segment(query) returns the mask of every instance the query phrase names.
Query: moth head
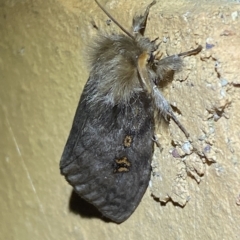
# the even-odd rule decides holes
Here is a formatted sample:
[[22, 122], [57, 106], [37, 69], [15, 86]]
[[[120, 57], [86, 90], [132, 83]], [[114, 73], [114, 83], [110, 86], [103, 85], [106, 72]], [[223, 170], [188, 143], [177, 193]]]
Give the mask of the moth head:
[[147, 9], [146, 9], [144, 14], [139, 16], [135, 16], [133, 19], [132, 27], [133, 33], [133, 35], [127, 31], [124, 27], [121, 26], [118, 22], [111, 14], [106, 11], [98, 1], [99, 0], [95, 0], [95, 1], [97, 4], [108, 17], [128, 36], [133, 39], [137, 38], [137, 36], [142, 36], [144, 35], [144, 31], [146, 27], [147, 20], [150, 9], [156, 2], [155, 0], [147, 6]]

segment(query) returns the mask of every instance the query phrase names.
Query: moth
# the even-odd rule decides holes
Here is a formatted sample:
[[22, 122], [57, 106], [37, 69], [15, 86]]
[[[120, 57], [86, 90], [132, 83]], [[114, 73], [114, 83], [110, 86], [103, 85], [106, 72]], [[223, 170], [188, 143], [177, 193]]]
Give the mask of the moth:
[[158, 55], [158, 48], [157, 39], [151, 40], [143, 35], [145, 29], [150, 8], [157, 2], [155, 1], [148, 5], [143, 15], [133, 17], [132, 34], [126, 30], [95, 0], [98, 5], [107, 15], [110, 19], [122, 29], [123, 34], [103, 34], [98, 37], [93, 44], [91, 58], [91, 69], [89, 77], [81, 96], [75, 115], [70, 133], [61, 158], [60, 165], [61, 173], [72, 186], [78, 195], [95, 206], [104, 216], [117, 223], [123, 222], [134, 212], [147, 188], [151, 172], [151, 162], [155, 140], [154, 136], [155, 126], [161, 117], [167, 120], [173, 119], [188, 138], [189, 134], [177, 119], [169, 103], [164, 97], [158, 87], [160, 83], [182, 67], [182, 57], [199, 53], [203, 47], [199, 46], [193, 50], [161, 59]]

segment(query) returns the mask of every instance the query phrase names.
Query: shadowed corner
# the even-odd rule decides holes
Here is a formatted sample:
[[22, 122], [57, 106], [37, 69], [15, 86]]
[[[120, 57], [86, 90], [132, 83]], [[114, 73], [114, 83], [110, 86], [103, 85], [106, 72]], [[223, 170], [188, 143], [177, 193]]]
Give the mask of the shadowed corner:
[[83, 199], [73, 190], [71, 196], [69, 200], [69, 210], [74, 213], [79, 215], [83, 218], [90, 218], [88, 219], [94, 218], [98, 218], [105, 222], [111, 222], [110, 220], [106, 218], [99, 212], [95, 206], [89, 203]]

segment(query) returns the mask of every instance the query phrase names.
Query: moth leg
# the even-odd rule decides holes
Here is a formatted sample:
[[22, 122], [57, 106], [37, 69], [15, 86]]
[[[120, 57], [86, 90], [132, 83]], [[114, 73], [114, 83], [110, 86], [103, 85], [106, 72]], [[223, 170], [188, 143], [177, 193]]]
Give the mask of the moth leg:
[[155, 143], [160, 150], [161, 152], [162, 148], [162, 147], [155, 133], [152, 139], [154, 143], [155, 141]]
[[197, 48], [189, 51], [178, 54], [178, 56], [186, 56], [193, 55], [198, 53], [202, 50], [202, 46], [200, 44]]
[[[197, 48], [189, 51], [167, 57], [157, 62], [157, 74], [159, 78], [160, 81], [167, 78], [172, 71], [172, 73], [175, 71], [180, 69], [182, 64], [181, 56], [182, 57], [187, 56], [199, 53], [202, 49], [202, 47], [200, 44]], [[170, 105], [166, 99], [163, 96], [159, 90], [156, 85], [154, 85], [153, 88], [153, 93], [155, 104], [160, 113], [166, 120], [170, 117], [178, 126], [180, 128], [187, 138], [189, 137], [189, 133], [187, 131], [174, 114], [172, 109]], [[154, 84], [159, 84], [157, 82]]]
[[173, 112], [173, 111], [170, 105], [159, 90], [156, 85], [154, 86], [153, 87], [153, 96], [155, 103], [156, 106], [160, 113], [165, 119], [166, 120], [168, 120], [168, 118], [171, 118], [177, 125], [180, 128], [187, 138], [189, 137], [189, 133], [187, 131], [177, 118]]
[[169, 117], [173, 119], [173, 120], [184, 133], [188, 139], [189, 135], [185, 128], [183, 126], [178, 120], [176, 116], [175, 116], [171, 107], [167, 100], [164, 97], [159, 90], [156, 85], [153, 84], [153, 81], [150, 81], [148, 73], [154, 73], [150, 71], [148, 72], [146, 67], [148, 58], [148, 53], [144, 52], [139, 56], [138, 61], [138, 67], [137, 65], [138, 72], [140, 76], [139, 80], [144, 90], [150, 94], [152, 93], [155, 104], [160, 113], [167, 121]]
[[158, 79], [156, 83], [157, 85], [162, 81], [167, 81], [172, 79], [174, 72], [180, 70], [183, 64], [182, 62], [182, 58], [177, 55], [171, 55], [173, 56], [169, 56], [160, 60], [155, 63], [156, 69], [156, 73], [158, 77]]
[[137, 35], [139, 34], [143, 36], [144, 34], [145, 26], [146, 28], [147, 19], [150, 9], [156, 2], [155, 0], [150, 4], [148, 5], [145, 11], [144, 15], [137, 16], [133, 18], [133, 32], [136, 36]]
[[200, 44], [197, 48], [189, 51], [174, 55], [169, 56], [160, 60], [156, 60], [155, 58], [155, 62], [156, 72], [158, 76], [158, 81], [155, 83], [158, 85], [160, 81], [166, 81], [172, 78], [173, 73], [176, 71], [181, 69], [182, 65], [182, 59], [181, 57], [192, 55], [199, 53], [202, 49], [202, 47]]

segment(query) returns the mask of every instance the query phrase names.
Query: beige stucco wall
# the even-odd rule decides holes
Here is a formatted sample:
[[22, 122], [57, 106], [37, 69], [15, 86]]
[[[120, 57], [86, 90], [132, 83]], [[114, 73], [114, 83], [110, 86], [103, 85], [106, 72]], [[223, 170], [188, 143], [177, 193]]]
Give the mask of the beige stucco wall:
[[[0, 0], [0, 158], [1, 162], [0, 175], [0, 239], [47, 239], [51, 240], [58, 239], [189, 239], [240, 239], [240, 129], [239, 125], [240, 113], [240, 79], [239, 75], [240, 61], [240, 4], [236, 1], [158, 1], [150, 13], [146, 35], [153, 39], [158, 36], [165, 41], [161, 44], [163, 55], [181, 52], [201, 44], [205, 47], [200, 54], [186, 58], [183, 71], [175, 76], [174, 81], [166, 86], [164, 93], [181, 113], [180, 120], [190, 133], [194, 146], [198, 149], [200, 156], [190, 150], [186, 156], [180, 148], [184, 146], [185, 137], [172, 122], [169, 127], [165, 123], [160, 127], [159, 138], [163, 148], [162, 153], [156, 152], [154, 160], [155, 174], [151, 181], [151, 187], [146, 192], [138, 208], [128, 220], [120, 225], [104, 222], [92, 213], [92, 218], [87, 217], [83, 210], [69, 211], [69, 202], [79, 202], [72, 195], [71, 188], [59, 173], [59, 160], [69, 132], [80, 94], [88, 75], [86, 47], [97, 32], [92, 25], [93, 21], [101, 29], [118, 31], [114, 24], [106, 25], [107, 17], [102, 13], [93, 1], [73, 0], [69, 1], [59, 0], [42, 1], [38, 0]], [[131, 26], [131, 18], [135, 12], [142, 12], [149, 1], [100, 1], [125, 27]], [[151, 193], [162, 201], [170, 201], [165, 204], [161, 204], [152, 198]], [[180, 158], [174, 158], [173, 150], [184, 155]], [[215, 46], [211, 49], [206, 49], [206, 42]], [[79, 207], [84, 206], [82, 202]]]

